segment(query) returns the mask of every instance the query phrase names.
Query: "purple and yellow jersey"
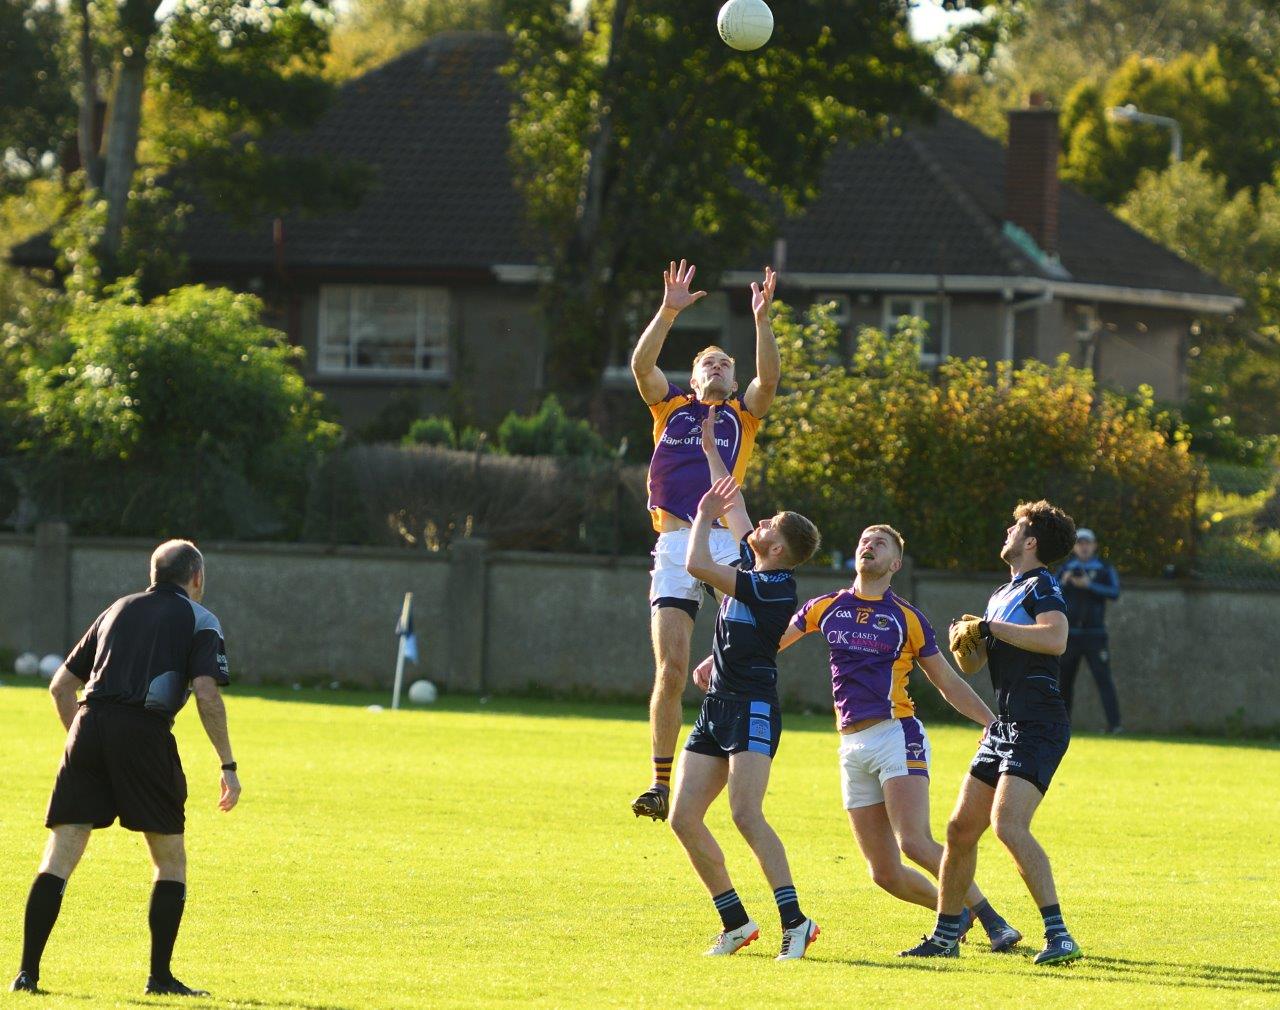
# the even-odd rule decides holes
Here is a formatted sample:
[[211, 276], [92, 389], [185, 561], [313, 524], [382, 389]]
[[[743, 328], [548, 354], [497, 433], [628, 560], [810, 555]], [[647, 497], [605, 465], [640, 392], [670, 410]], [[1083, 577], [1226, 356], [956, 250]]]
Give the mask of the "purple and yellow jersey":
[[[655, 449], [650, 463], [648, 481], [648, 505], [655, 529], [660, 530], [662, 511], [686, 522], [693, 522], [700, 499], [710, 489], [710, 473], [701, 445], [701, 426], [709, 407], [694, 396], [669, 383], [666, 398], [649, 406], [654, 419]], [[749, 412], [742, 397], [736, 396], [717, 405], [716, 442], [727, 470], [741, 484], [761, 421]]]
[[792, 620], [795, 627], [804, 632], [821, 631], [829, 647], [835, 709], [839, 729], [870, 718], [901, 718], [914, 715], [914, 705], [907, 692], [908, 677], [915, 660], [932, 656], [939, 651], [932, 628], [922, 613], [890, 590], [881, 598], [864, 598], [848, 588], [807, 601]]

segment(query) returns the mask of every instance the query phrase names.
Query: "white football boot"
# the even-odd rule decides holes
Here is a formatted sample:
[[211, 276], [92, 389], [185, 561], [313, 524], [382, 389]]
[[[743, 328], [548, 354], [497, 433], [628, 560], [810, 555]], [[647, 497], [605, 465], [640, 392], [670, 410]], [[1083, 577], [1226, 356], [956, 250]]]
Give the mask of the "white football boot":
[[731, 931], [722, 931], [718, 936], [711, 947], [704, 954], [709, 957], [730, 956], [759, 938], [759, 927], [757, 923], [749, 919], [747, 923]]
[[809, 946], [820, 934], [820, 927], [811, 919], [806, 918], [802, 923], [795, 927], [783, 930], [783, 936], [780, 954], [774, 959], [779, 961], [803, 958]]

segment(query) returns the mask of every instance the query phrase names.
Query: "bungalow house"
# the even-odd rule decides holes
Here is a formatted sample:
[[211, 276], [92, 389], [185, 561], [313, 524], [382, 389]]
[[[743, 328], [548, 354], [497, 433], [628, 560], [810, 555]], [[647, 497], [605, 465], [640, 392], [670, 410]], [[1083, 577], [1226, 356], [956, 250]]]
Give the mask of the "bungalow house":
[[[375, 182], [357, 209], [313, 219], [262, 220], [244, 227], [198, 207], [182, 236], [193, 279], [260, 292], [275, 323], [306, 350], [306, 378], [335, 404], [349, 424], [359, 426], [407, 393], [424, 413], [444, 411], [459, 388], [494, 415], [529, 407], [540, 398], [545, 354], [536, 291], [542, 273], [506, 156], [510, 86], [498, 71], [509, 50], [502, 34], [449, 32], [347, 84], [318, 125], [286, 142], [294, 152], [361, 161], [372, 167]], [[1148, 382], [1162, 399], [1183, 397], [1187, 340], [1198, 318], [1235, 311], [1241, 302], [1230, 290], [1057, 179], [1058, 123], [1053, 109], [1033, 107], [1010, 112], [1009, 149], [945, 112], [884, 142], [841, 147], [829, 160], [818, 200], [781, 228], [774, 252], [782, 297], [794, 303], [832, 299], [850, 336], [862, 325], [892, 326], [902, 314], [923, 316], [931, 325], [921, 358], [931, 364], [949, 355], [1051, 360], [1065, 351], [1108, 384], [1129, 388]], [[758, 269], [723, 270], [722, 287], [681, 317], [660, 363], [675, 376], [685, 370], [695, 348], [714, 341], [749, 359], [754, 340], [744, 290]], [[19, 264], [48, 265], [48, 249], [29, 243], [12, 254]], [[631, 384], [622, 347], [610, 367], [606, 381]]]

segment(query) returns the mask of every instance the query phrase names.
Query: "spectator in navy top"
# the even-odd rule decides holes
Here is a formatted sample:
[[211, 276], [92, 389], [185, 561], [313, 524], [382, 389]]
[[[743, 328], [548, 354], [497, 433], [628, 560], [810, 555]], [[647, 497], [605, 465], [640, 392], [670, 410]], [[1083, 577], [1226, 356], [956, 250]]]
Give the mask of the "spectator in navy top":
[[1065, 599], [1069, 624], [1068, 648], [1061, 658], [1060, 688], [1069, 713], [1072, 705], [1075, 681], [1081, 659], [1085, 659], [1098, 688], [1107, 723], [1107, 733], [1122, 732], [1120, 709], [1110, 665], [1109, 643], [1105, 617], [1107, 603], [1118, 598], [1120, 590], [1118, 575], [1114, 567], [1097, 555], [1097, 538], [1089, 528], [1079, 528], [1073, 553], [1057, 573]]

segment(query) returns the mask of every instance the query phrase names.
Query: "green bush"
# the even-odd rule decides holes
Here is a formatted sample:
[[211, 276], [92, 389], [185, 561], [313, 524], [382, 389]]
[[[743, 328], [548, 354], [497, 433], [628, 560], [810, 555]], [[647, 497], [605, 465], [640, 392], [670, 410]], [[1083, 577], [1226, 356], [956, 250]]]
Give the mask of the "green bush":
[[453, 424], [448, 418], [431, 416], [415, 420], [410, 426], [408, 432], [403, 440], [405, 445], [441, 446], [447, 448], [457, 448], [457, 436]]
[[488, 438], [487, 434], [471, 426], [457, 429], [449, 418], [434, 415], [414, 420], [401, 443], [407, 445], [435, 446], [466, 451], [488, 451]]
[[126, 292], [101, 301], [74, 298], [58, 353], [26, 369], [23, 410], [33, 423], [33, 432], [20, 449], [28, 487], [41, 513], [69, 518], [80, 531], [111, 534], [217, 536], [293, 536], [298, 532], [310, 476], [321, 455], [337, 443], [341, 430], [324, 416], [322, 397], [306, 386], [295, 364], [301, 352], [260, 322], [261, 302], [252, 296], [197, 286], [178, 288], [145, 305]]
[[546, 398], [536, 413], [525, 417], [510, 412], [497, 429], [498, 451], [511, 455], [530, 456], [605, 458], [611, 455], [608, 446], [587, 421], [570, 418], [553, 394]]
[[943, 362], [934, 382], [918, 361], [919, 320], [890, 336], [869, 328], [860, 333], [852, 360], [846, 364], [838, 352], [838, 331], [826, 306], [816, 306], [801, 320], [783, 306], [775, 323], [787, 384], [771, 410], [753, 472], [766, 499], [753, 508], [794, 508], [816, 521], [829, 548], [849, 551], [866, 524], [888, 521], [903, 532], [915, 561], [926, 567], [983, 570], [999, 568], [998, 551], [1013, 508], [1020, 500], [1050, 499], [1105, 537], [1111, 559], [1128, 571], [1157, 573], [1187, 556], [1194, 520], [1197, 467], [1185, 431], [1156, 409], [1148, 389], [1131, 399], [1095, 390], [1091, 373], [1070, 367], [1065, 358], [1052, 365], [1031, 361], [1016, 369], [1004, 361], [993, 368], [978, 358]]

